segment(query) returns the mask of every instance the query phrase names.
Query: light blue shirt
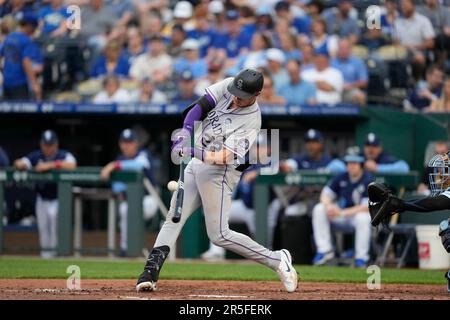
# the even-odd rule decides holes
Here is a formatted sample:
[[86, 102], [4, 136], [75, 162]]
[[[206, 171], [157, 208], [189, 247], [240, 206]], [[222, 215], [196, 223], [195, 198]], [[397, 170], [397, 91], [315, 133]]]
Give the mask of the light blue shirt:
[[202, 59], [199, 59], [195, 61], [191, 62], [186, 59], [182, 57], [176, 60], [173, 67], [175, 72], [180, 74], [184, 71], [186, 70], [190, 70], [194, 78], [197, 79], [201, 78], [207, 75], [208, 71], [208, 67], [206, 62]]
[[338, 58], [331, 59], [331, 66], [339, 70], [343, 75], [345, 84], [353, 83], [357, 81], [368, 81], [368, 75], [367, 68], [364, 62], [359, 58], [354, 56], [350, 56], [347, 60], [342, 60]]
[[301, 80], [298, 84], [294, 84], [290, 82], [280, 89], [280, 95], [286, 98], [287, 104], [302, 105], [308, 104], [309, 100], [316, 99], [316, 89], [315, 85], [307, 81]]

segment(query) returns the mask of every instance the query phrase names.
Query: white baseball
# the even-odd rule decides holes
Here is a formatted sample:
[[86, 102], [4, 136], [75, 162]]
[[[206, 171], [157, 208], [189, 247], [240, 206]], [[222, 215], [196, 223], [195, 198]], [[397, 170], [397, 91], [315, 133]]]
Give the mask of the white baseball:
[[174, 181], [170, 181], [167, 185], [168, 190], [172, 192], [175, 192], [178, 188], [178, 182]]

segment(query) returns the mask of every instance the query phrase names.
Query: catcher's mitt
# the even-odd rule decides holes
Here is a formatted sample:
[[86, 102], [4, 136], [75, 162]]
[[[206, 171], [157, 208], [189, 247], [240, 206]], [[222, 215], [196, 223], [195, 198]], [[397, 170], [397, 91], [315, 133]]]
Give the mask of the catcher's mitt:
[[369, 206], [369, 210], [371, 217], [371, 224], [374, 226], [378, 226], [381, 222], [383, 225], [387, 225], [391, 216], [396, 213], [404, 211], [403, 206], [403, 200], [399, 199], [400, 198], [394, 196], [389, 188], [385, 185], [380, 183], [373, 182], [368, 185]]

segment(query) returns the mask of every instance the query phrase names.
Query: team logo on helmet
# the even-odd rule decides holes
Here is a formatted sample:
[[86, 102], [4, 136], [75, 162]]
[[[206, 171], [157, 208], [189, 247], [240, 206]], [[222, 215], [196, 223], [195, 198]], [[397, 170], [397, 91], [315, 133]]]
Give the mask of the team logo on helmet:
[[244, 82], [243, 83], [243, 79], [238, 79], [236, 85], [236, 87], [240, 90], [242, 90]]

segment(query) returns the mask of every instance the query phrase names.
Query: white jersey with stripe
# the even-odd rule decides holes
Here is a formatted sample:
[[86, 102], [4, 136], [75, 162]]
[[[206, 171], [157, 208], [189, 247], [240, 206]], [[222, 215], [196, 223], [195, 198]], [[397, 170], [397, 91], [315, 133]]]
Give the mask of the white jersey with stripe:
[[206, 91], [214, 100], [215, 106], [208, 114], [206, 118], [202, 121], [200, 126], [196, 126], [194, 136], [195, 146], [208, 151], [218, 151], [225, 148], [235, 153], [237, 159], [241, 159], [235, 166], [241, 163], [247, 153], [255, 141], [261, 128], [261, 114], [259, 106], [257, 102], [247, 107], [233, 107], [233, 96], [228, 92], [227, 86], [234, 79], [230, 77], [208, 87]]

